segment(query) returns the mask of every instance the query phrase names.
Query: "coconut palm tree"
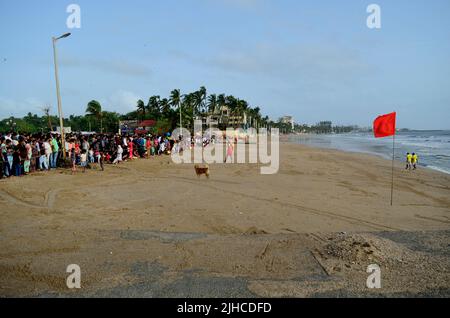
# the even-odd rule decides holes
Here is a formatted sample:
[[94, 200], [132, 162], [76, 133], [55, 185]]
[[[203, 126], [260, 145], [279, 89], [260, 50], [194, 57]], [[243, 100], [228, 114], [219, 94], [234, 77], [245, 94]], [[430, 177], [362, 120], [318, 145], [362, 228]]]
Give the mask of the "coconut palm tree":
[[160, 96], [151, 96], [148, 103], [147, 108], [149, 112], [154, 118], [158, 118], [160, 115], [160, 106], [159, 102], [160, 100]]
[[181, 100], [181, 96], [180, 91], [179, 89], [176, 89], [172, 91], [170, 97], [170, 104], [174, 109], [179, 108]]
[[174, 89], [171, 93], [169, 104], [170, 102], [170, 104], [173, 108], [174, 109], [178, 108], [180, 121], [180, 128], [182, 128], [182, 118], [181, 99], [181, 94], [179, 89]]
[[101, 134], [103, 131], [103, 125], [102, 121], [103, 115], [102, 108], [101, 104], [97, 101], [96, 100], [92, 100], [87, 104], [86, 113], [91, 116], [95, 117], [100, 123], [100, 128]]
[[217, 112], [218, 108], [217, 95], [215, 94], [211, 94], [208, 98], [208, 104], [207, 102], [208, 112], [211, 114], [213, 114]]
[[202, 111], [203, 96], [203, 92], [199, 90], [193, 93], [192, 93], [193, 111], [193, 115], [195, 116], [201, 113]]
[[161, 99], [159, 103], [159, 107], [161, 112], [162, 117], [166, 118], [170, 117], [171, 110], [169, 100], [166, 98], [162, 99]]
[[183, 95], [182, 107], [183, 109], [182, 113], [184, 118], [185, 122], [187, 122], [187, 127], [190, 128], [191, 126], [191, 122], [194, 120], [195, 116], [194, 114], [196, 105], [197, 105], [198, 100], [194, 91], [194, 93], [187, 94]]
[[[226, 106], [228, 109], [228, 115], [229, 117], [237, 115], [236, 114], [238, 104], [238, 100], [233, 96], [231, 95], [225, 97], [225, 102]], [[237, 124], [234, 122], [236, 121], [234, 117], [233, 124], [233, 125]]]
[[206, 111], [206, 107], [207, 93], [207, 89], [203, 86], [201, 86], [199, 90], [200, 98], [201, 102], [200, 103], [200, 109], [202, 113], [205, 113]]
[[220, 111], [220, 119], [219, 121], [221, 124], [224, 123], [224, 108], [226, 105], [226, 101], [225, 94], [221, 94], [217, 96], [217, 105]]
[[138, 112], [142, 113], [142, 120], [146, 119], [145, 118], [146, 112], [146, 108], [145, 104], [142, 100], [138, 100], [137, 104], [137, 108]]

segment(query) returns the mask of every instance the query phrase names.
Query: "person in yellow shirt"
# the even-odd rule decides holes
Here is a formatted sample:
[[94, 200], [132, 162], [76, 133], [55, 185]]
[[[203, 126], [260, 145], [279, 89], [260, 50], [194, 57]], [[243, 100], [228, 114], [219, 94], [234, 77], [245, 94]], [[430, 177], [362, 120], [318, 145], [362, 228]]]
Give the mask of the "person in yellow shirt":
[[412, 165], [414, 170], [416, 170], [418, 162], [418, 158], [417, 154], [413, 153], [412, 154]]
[[413, 157], [411, 153], [410, 155], [409, 151], [406, 156], [406, 170], [411, 170], [412, 166], [412, 159]]

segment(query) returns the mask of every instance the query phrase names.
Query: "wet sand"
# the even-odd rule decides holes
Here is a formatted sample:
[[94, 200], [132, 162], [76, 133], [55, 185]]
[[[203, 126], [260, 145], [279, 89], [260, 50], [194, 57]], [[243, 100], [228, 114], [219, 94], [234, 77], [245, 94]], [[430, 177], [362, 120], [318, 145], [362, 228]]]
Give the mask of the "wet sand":
[[[167, 157], [137, 160], [117, 166], [107, 165], [105, 171], [92, 170], [72, 176], [69, 171], [56, 171], [0, 181], [0, 296], [153, 297], [258, 297], [383, 296], [450, 296], [450, 176], [429, 170], [405, 171], [401, 163], [396, 163], [394, 205], [390, 207], [390, 161], [366, 155], [311, 148], [305, 146], [283, 143], [280, 148], [280, 171], [274, 175], [260, 175], [259, 165], [211, 165], [211, 179], [197, 178], [192, 165], [176, 165]], [[68, 264], [79, 264], [82, 272], [82, 289], [69, 291], [65, 284]], [[382, 289], [366, 289], [367, 269], [368, 264], [378, 264], [382, 271]]]

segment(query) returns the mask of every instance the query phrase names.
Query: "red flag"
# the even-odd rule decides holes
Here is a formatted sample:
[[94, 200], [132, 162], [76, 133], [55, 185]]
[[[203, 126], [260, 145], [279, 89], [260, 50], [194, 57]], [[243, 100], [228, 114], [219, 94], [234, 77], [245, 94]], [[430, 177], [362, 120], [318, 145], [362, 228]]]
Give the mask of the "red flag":
[[375, 138], [379, 138], [384, 137], [395, 135], [396, 131], [396, 112], [380, 116], [375, 120], [373, 126], [373, 130]]

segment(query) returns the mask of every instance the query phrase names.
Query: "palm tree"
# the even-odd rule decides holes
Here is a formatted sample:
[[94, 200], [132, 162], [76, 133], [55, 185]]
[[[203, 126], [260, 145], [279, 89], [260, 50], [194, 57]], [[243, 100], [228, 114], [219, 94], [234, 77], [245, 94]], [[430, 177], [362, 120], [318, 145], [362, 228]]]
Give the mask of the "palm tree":
[[170, 104], [174, 109], [179, 108], [181, 99], [180, 89], [176, 89], [172, 91], [170, 97]]
[[200, 106], [201, 112], [204, 113], [206, 112], [206, 107], [207, 91], [205, 87], [203, 86], [201, 86], [199, 90], [200, 98], [201, 101]]
[[141, 112], [142, 114], [142, 120], [146, 119], [145, 118], [146, 112], [146, 108], [145, 104], [142, 100], [138, 100], [137, 104], [137, 108], [138, 112]]
[[163, 98], [165, 99], [160, 100], [159, 107], [160, 105], [160, 112], [161, 110], [162, 117], [167, 118], [171, 115], [170, 114], [171, 110], [169, 101], [167, 98]]
[[222, 125], [223, 121], [224, 108], [226, 105], [226, 99], [224, 94], [219, 94], [217, 98], [217, 105], [220, 111], [220, 122]]
[[174, 89], [171, 93], [170, 100], [170, 104], [174, 109], [178, 108], [179, 109], [180, 123], [180, 130], [182, 127], [182, 121], [181, 98], [181, 94], [179, 89]]
[[99, 121], [100, 121], [100, 128], [101, 134], [103, 131], [103, 126], [102, 119], [103, 117], [102, 108], [101, 104], [97, 101], [95, 100], [93, 100], [88, 103], [86, 111], [87, 114], [94, 117]]
[[237, 100], [234, 96], [230, 95], [231, 96], [226, 96], [225, 101], [226, 99], [226, 105], [229, 111], [229, 117], [233, 116], [234, 117], [233, 122], [234, 127], [236, 124], [236, 115], [238, 111], [238, 98]]
[[211, 115], [212, 114], [216, 113], [217, 109], [218, 102], [217, 101], [217, 95], [215, 94], [211, 94], [208, 98], [208, 104], [207, 102], [208, 111]]
[[258, 123], [260, 123], [262, 119], [261, 117], [260, 108], [261, 107], [256, 107], [253, 109], [254, 113], [254, 119], [256, 122], [256, 127], [253, 128], [259, 129], [258, 128]]
[[147, 107], [149, 112], [154, 118], [158, 118], [160, 114], [160, 106], [159, 104], [160, 96], [151, 96], [149, 99], [149, 101]]
[[183, 95], [183, 99], [182, 103], [183, 109], [183, 114], [185, 118], [185, 122], [186, 120], [188, 122], [187, 127], [190, 128], [191, 126], [190, 122], [191, 123], [194, 118], [194, 113], [197, 100], [198, 101], [195, 95], [195, 93], [189, 93], [191, 94], [187, 94]]
[[243, 100], [238, 100], [238, 102], [237, 113], [240, 121], [240, 125], [242, 122], [242, 118], [244, 117], [244, 113], [246, 115], [248, 111], [249, 107], [247, 101]]
[[193, 93], [192, 93], [193, 111], [193, 115], [196, 115], [202, 112], [203, 94], [203, 92], [199, 90]]

